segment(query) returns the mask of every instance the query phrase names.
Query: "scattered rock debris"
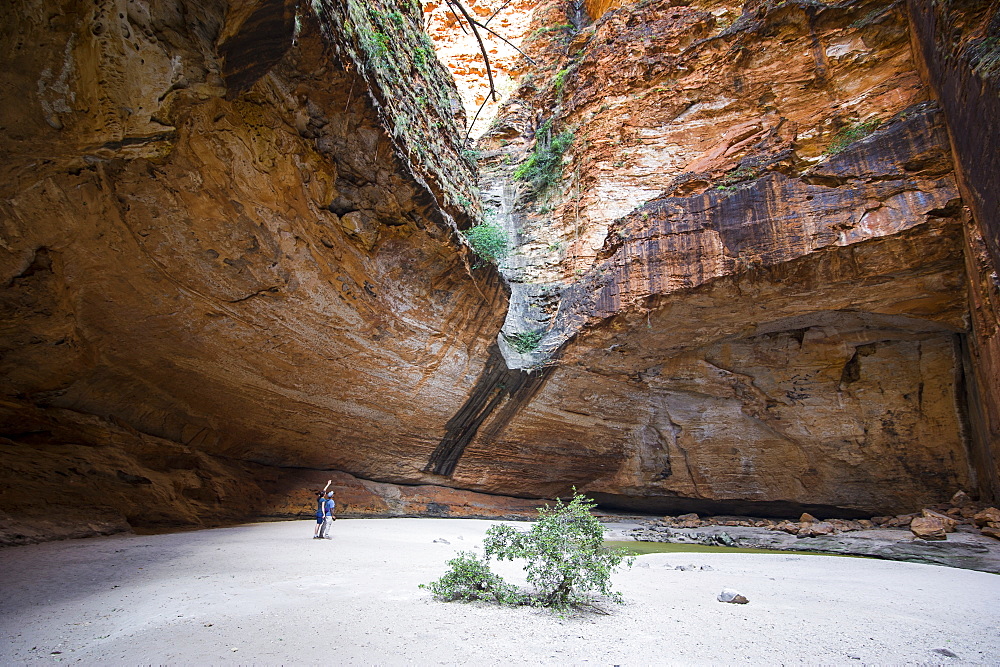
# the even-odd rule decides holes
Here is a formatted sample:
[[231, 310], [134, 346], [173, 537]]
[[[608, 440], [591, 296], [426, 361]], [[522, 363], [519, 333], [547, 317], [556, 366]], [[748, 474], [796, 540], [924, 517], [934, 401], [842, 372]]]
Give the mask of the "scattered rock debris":
[[910, 529], [915, 538], [927, 540], [946, 540], [948, 533], [956, 532], [961, 526], [979, 528], [980, 533], [1000, 540], [1000, 509], [975, 502], [962, 490], [954, 495], [949, 503], [923, 508], [921, 512], [888, 516], [876, 516], [869, 519], [850, 519], [834, 518], [820, 519], [809, 513], [802, 513], [797, 521], [739, 516], [721, 516], [701, 517], [696, 513], [689, 513], [676, 516], [666, 516], [652, 523], [650, 530], [666, 528], [697, 528], [709, 526], [731, 526], [754, 527], [780, 531], [802, 537], [812, 537], [883, 528], [895, 528]]

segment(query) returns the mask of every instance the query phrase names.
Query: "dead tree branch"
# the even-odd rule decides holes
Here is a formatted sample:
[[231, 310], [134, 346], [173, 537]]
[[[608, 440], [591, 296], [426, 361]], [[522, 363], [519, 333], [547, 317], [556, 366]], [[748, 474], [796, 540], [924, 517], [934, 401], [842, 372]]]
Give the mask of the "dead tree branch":
[[[534, 61], [518, 47], [509, 40], [486, 25], [509, 4], [511, 0], [507, 0], [483, 23], [474, 18], [459, 0], [445, 0], [449, 11], [455, 18], [464, 32], [468, 35], [467, 25], [471, 30], [477, 41], [485, 66], [489, 88], [486, 98], [480, 106], [468, 128], [465, 140], [468, 142], [472, 129], [482, 110], [491, 99], [495, 102], [500, 98], [496, 87], [490, 60], [488, 53], [480, 33], [480, 29], [496, 37], [515, 50], [533, 65]], [[465, 21], [459, 19], [459, 13]]]

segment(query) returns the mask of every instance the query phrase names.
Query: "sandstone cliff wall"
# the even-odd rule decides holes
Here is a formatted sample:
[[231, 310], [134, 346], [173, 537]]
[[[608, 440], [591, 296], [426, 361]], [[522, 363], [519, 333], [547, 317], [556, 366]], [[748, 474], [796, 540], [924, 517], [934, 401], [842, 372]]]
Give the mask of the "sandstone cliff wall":
[[[471, 278], [454, 229], [472, 207], [472, 169], [461, 155], [461, 107], [452, 83], [419, 28], [420, 15], [412, 5], [315, 4], [294, 16], [291, 3], [162, 3], [153, 7], [111, 2], [18, 3], [4, 8], [0, 219], [2, 287], [0, 406], [5, 465], [21, 472], [6, 479], [2, 508], [15, 515], [42, 507], [56, 490], [76, 499], [66, 516], [94, 512], [145, 523], [210, 521], [262, 511], [267, 502], [246, 465], [334, 469], [377, 478], [414, 480], [482, 366], [506, 299], [497, 280]], [[192, 463], [180, 467], [171, 456], [147, 457], [154, 443], [170, 443]], [[102, 425], [79, 426], [80, 414]], [[192, 469], [210, 481], [187, 480]], [[144, 497], [155, 510], [139, 511]], [[253, 500], [237, 501], [238, 489]]]
[[[552, 367], [546, 386], [500, 439], [535, 438], [532, 421], [560, 426], [562, 447], [589, 442], [562, 473], [607, 501], [666, 509], [745, 507], [750, 501], [834, 505], [859, 509], [901, 507], [977, 484], [962, 361], [967, 328], [962, 213], [945, 122], [912, 60], [905, 7], [895, 3], [641, 3], [612, 8], [583, 30], [557, 33], [529, 53], [542, 64], [522, 85], [485, 139], [485, 197], [520, 245], [501, 267], [513, 290], [504, 335], [543, 334], [538, 349], [524, 354], [505, 347], [509, 362], [528, 368]], [[573, 137], [551, 186], [526, 183], [519, 168], [557, 135]], [[504, 445], [473, 442], [454, 475], [484, 476], [490, 457], [504, 457]], [[563, 6], [551, 3], [535, 11], [538, 24], [563, 24]], [[530, 474], [512, 459], [510, 476]]]
[[[0, 80], [0, 443], [6, 464], [0, 498], [5, 534], [22, 538], [229, 521], [252, 515], [289, 516], [307, 505], [309, 490], [333, 473], [359, 512], [505, 515], [529, 505], [482, 494], [545, 499], [577, 487], [612, 505], [642, 509], [841, 514], [891, 514], [949, 498], [958, 487], [990, 494], [988, 430], [995, 397], [988, 227], [961, 207], [973, 186], [952, 165], [946, 96], [936, 103], [911, 54], [908, 12], [895, 2], [625, 4], [588, 23], [553, 2], [536, 7], [525, 48], [536, 62], [481, 143], [480, 179], [463, 148], [464, 109], [444, 66], [433, 57], [418, 6], [403, 2], [168, 2], [149, 7], [111, 0], [46, 5], [25, 0], [3, 10]], [[517, 245], [500, 267], [477, 266], [457, 232], [491, 211]], [[568, 131], [572, 136], [547, 188], [515, 176], [518, 166]], [[55, 526], [53, 489], [79, 499]], [[509, 339], [523, 333], [543, 335], [538, 350], [516, 351]], [[970, 303], [978, 337], [968, 335]]]
[[1000, 193], [995, 176], [1000, 170], [1000, 10], [995, 3], [936, 3], [913, 1], [908, 4], [913, 27], [912, 40], [924, 77], [931, 85], [947, 116], [959, 186], [968, 209], [965, 238], [967, 270], [969, 281], [971, 332], [968, 345], [967, 374], [974, 456], [980, 478], [977, 482], [984, 496], [1000, 498], [1000, 332]]

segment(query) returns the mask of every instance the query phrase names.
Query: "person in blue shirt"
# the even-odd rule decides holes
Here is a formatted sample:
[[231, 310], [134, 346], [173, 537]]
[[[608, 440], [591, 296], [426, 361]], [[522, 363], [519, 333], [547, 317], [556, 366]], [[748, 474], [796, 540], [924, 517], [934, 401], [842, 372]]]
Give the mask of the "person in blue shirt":
[[313, 539], [321, 539], [321, 530], [324, 526], [326, 514], [326, 492], [333, 480], [329, 480], [323, 490], [317, 493], [316, 498], [316, 525], [314, 529], [314, 534]]
[[335, 520], [334, 509], [336, 504], [333, 498], [334, 491], [330, 490], [326, 495], [326, 498], [324, 502], [324, 514], [322, 526], [319, 534], [321, 538], [328, 539], [333, 539], [329, 534], [332, 522]]

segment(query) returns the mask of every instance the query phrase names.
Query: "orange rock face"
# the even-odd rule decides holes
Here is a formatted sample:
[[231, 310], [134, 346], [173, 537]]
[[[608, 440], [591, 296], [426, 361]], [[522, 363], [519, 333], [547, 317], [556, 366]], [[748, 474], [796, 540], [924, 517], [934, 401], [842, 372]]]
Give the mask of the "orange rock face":
[[971, 332], [966, 345], [967, 382], [970, 399], [970, 434], [971, 454], [985, 494], [993, 498], [1000, 497], [1000, 390], [1000, 246], [1000, 190], [992, 177], [1000, 168], [1000, 51], [996, 36], [1000, 30], [1000, 8], [976, 2], [960, 11], [951, 6], [918, 0], [909, 3], [913, 48], [920, 70], [935, 92], [948, 116], [958, 183], [967, 207], [965, 218], [966, 266], [969, 282]]
[[[963, 208], [945, 122], [911, 56], [907, 16], [898, 5], [867, 1], [829, 5], [623, 5], [589, 24], [552, 3], [535, 7], [523, 45], [535, 62], [482, 144], [480, 196], [464, 148], [464, 105], [420, 27], [424, 18], [411, 3], [203, 3], [186, 14], [166, 5], [120, 13], [110, 4], [66, 1], [49, 13], [22, 2], [3, 25], [0, 120], [0, 445], [4, 454], [3, 533], [10, 540], [301, 514], [313, 487], [335, 475], [343, 510], [363, 515], [505, 516], [529, 511], [536, 501], [580, 488], [609, 506], [666, 511], [818, 516], [894, 514], [933, 505], [962, 488], [989, 496], [990, 445], [971, 446], [971, 432], [994, 403], [973, 397], [969, 386], [991, 395], [990, 237]], [[458, 234], [482, 209], [507, 230], [515, 246], [497, 270], [476, 265]], [[50, 525], [52, 490], [82, 499], [68, 525]], [[521, 166], [532, 156], [548, 170], [529, 187]], [[980, 337], [969, 355], [969, 298]], [[542, 336], [536, 349], [511, 343], [524, 333]]]
[[[896, 8], [871, 2], [825, 8], [765, 5], [727, 8], [647, 3], [613, 10], [576, 36], [534, 51], [558, 76], [524, 84], [484, 146], [491, 148], [483, 190], [522, 244], [503, 268], [513, 287], [505, 334], [544, 331], [537, 353], [508, 356], [524, 367], [554, 362], [549, 381], [528, 410], [543, 423], [574, 415], [559, 431], [566, 448], [578, 447], [571, 474], [602, 500], [659, 509], [712, 507], [710, 503], [787, 501], [855, 507], [912, 507], [918, 497], [941, 499], [969, 480], [965, 390], [953, 380], [961, 364], [965, 311], [961, 211], [943, 118], [916, 72], [907, 38], [906, 15]], [[537, 158], [546, 139], [568, 132], [573, 136], [554, 185], [542, 190], [517, 182], [522, 173], [506, 163]], [[464, 462], [479, 476], [506, 447], [471, 447]], [[890, 490], [871, 479], [911, 480]], [[508, 429], [526, 439], [528, 417]], [[538, 11], [552, 23], [559, 9], [553, 4]], [[522, 190], [516, 205], [508, 202], [511, 185]]]
[[[2, 507], [22, 516], [66, 484], [88, 504], [140, 525], [208, 522], [252, 515], [268, 504], [245, 465], [267, 465], [283, 480], [282, 466], [343, 470], [380, 479], [415, 480], [485, 360], [485, 351], [501, 321], [505, 298], [497, 281], [471, 279], [454, 230], [472, 182], [470, 167], [460, 156], [457, 95], [437, 60], [389, 63], [380, 42], [355, 42], [334, 30], [344, 16], [303, 14], [271, 43], [278, 52], [238, 46], [258, 39], [260, 26], [285, 26], [280, 5], [272, 22], [252, 12], [230, 30], [223, 4], [202, 4], [198, 16], [130, 14], [120, 19], [83, 3], [66, 3], [52, 31], [27, 8], [4, 27], [4, 108], [0, 327], [0, 424], [6, 469], [16, 470]], [[206, 491], [172, 457], [148, 463], [145, 450], [167, 442], [198, 460]], [[405, 68], [412, 95], [391, 101], [384, 87]], [[372, 33], [399, 27], [387, 7], [367, 15]], [[419, 39], [418, 16], [398, 14], [410, 32], [400, 31], [396, 43]], [[92, 415], [97, 433], [85, 435], [76, 415]], [[229, 46], [215, 57], [215, 30]], [[242, 490], [255, 498], [250, 504], [232, 500]], [[21, 493], [19, 475], [35, 481]], [[211, 489], [226, 487], [221, 502]], [[152, 510], [136, 509], [146, 497]]]
[[[3, 506], [0, 512], [0, 546], [124, 531], [213, 526], [244, 520], [249, 516], [273, 514], [280, 498], [301, 485], [298, 474], [278, 468], [207, 455], [196, 443], [192, 446], [141, 433], [115, 418], [110, 420], [69, 410], [53, 409], [40, 410], [4, 402], [2, 414], [6, 436], [2, 441], [4, 465], [0, 473]], [[21, 432], [11, 433], [15, 424]]]
[[910, 529], [915, 537], [927, 540], [946, 540], [948, 530], [944, 521], [936, 517], [918, 517], [913, 519], [910, 525]]

